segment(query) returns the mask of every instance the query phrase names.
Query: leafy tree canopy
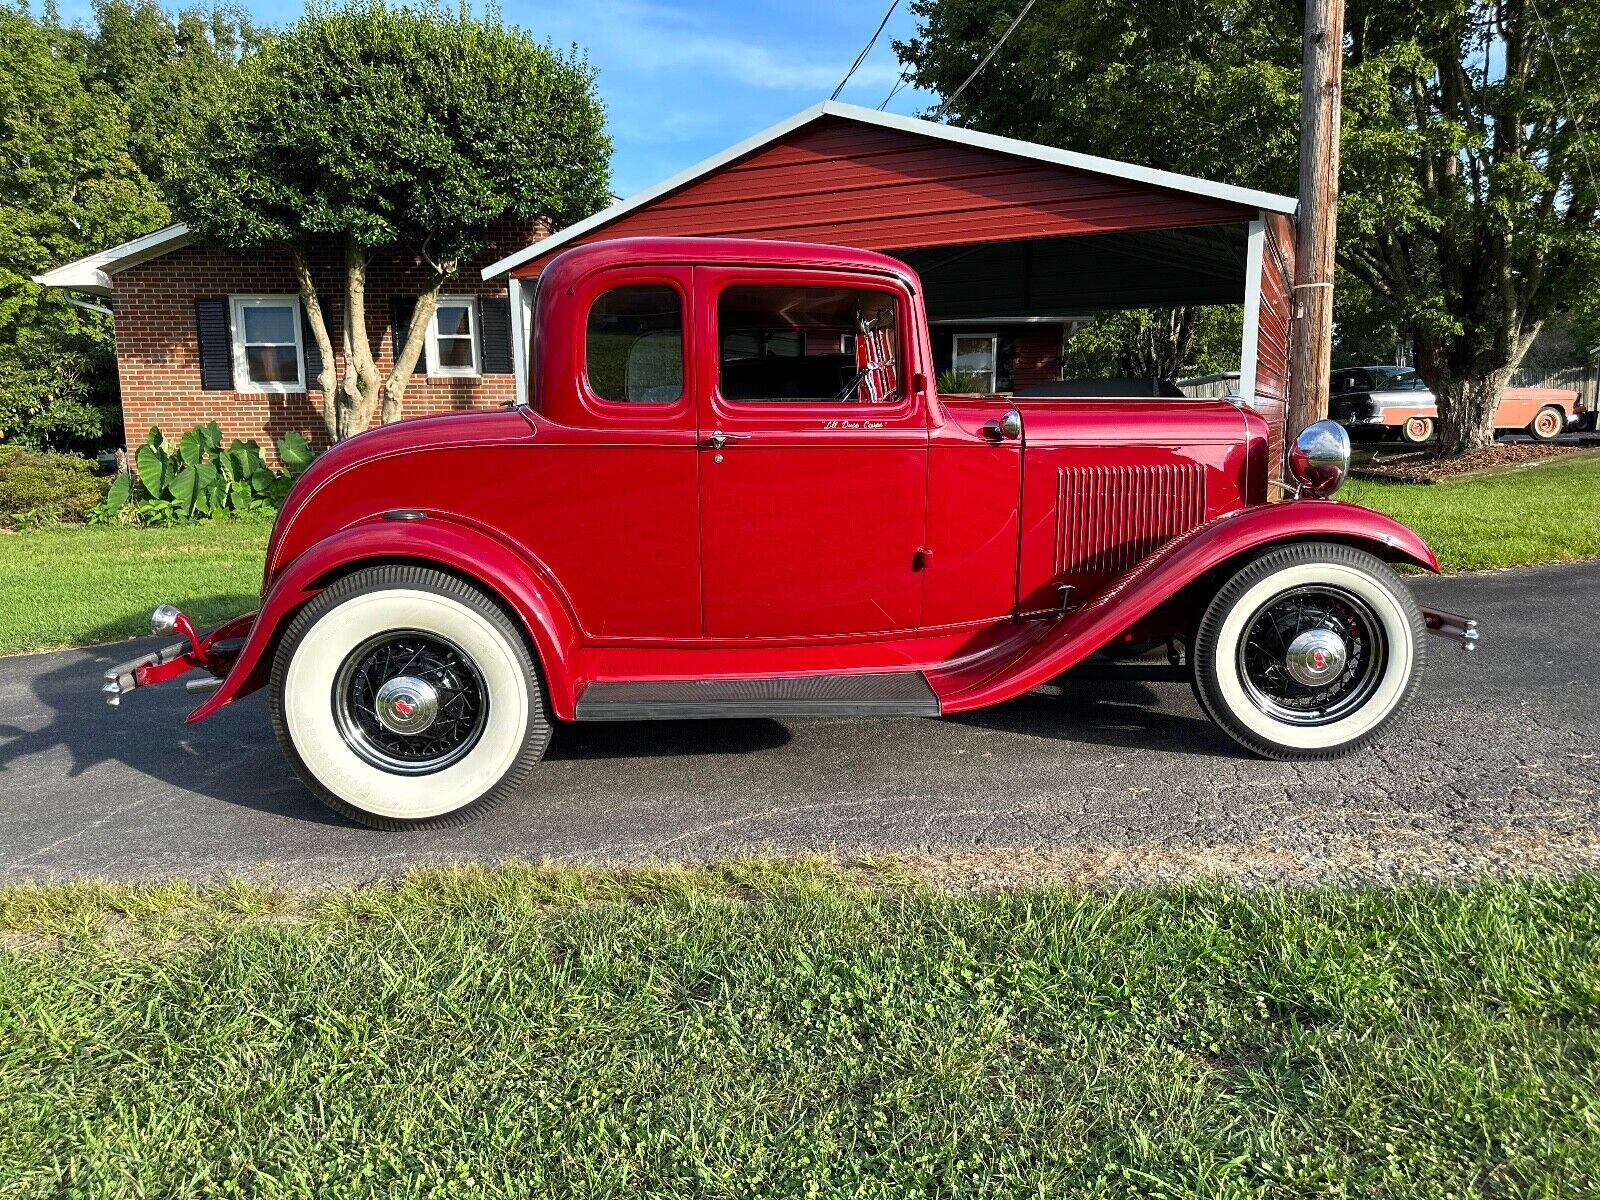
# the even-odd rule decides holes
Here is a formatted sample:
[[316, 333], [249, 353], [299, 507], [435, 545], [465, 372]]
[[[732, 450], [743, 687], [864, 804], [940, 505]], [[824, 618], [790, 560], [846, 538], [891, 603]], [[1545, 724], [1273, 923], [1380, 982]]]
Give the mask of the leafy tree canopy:
[[[1600, 40], [1600, 0], [1353, 0], [1348, 4], [1339, 241], [1340, 267], [1371, 296], [1350, 327], [1376, 331], [1387, 323], [1404, 331], [1441, 403], [1441, 451], [1452, 453], [1488, 442], [1499, 389], [1551, 314], [1588, 306], [1600, 271], [1594, 164], [1600, 164]], [[1039, 0], [1027, 20], [949, 110], [957, 123], [1245, 185], [1293, 193], [1297, 185], [1301, 7], [1285, 0]], [[896, 47], [915, 83], [944, 96], [955, 92], [1014, 15], [985, 0], [914, 0], [920, 34]]]
[[153, 0], [95, 0], [93, 26], [79, 33], [82, 43], [81, 59], [89, 76], [122, 102], [129, 125], [129, 150], [144, 173], [159, 184], [165, 180], [168, 164], [190, 122], [196, 118], [199, 99], [227, 82], [234, 72], [240, 55], [259, 44], [261, 36], [242, 9], [226, 6], [211, 9], [189, 8], [171, 16]]
[[[334, 440], [365, 428], [376, 415], [395, 420], [442, 286], [466, 258], [483, 247], [493, 223], [506, 216], [568, 224], [607, 203], [609, 143], [592, 70], [577, 50], [562, 53], [501, 22], [493, 10], [482, 20], [437, 6], [391, 7], [382, 0], [356, 0], [346, 8], [314, 3], [305, 17], [244, 56], [236, 79], [211, 95], [203, 118], [189, 131], [167, 177], [181, 213], [201, 238], [233, 248], [281, 247], [295, 261], [302, 301], [324, 363], [325, 422]], [[427, 266], [431, 279], [419, 297], [408, 336], [386, 377], [378, 371], [365, 316], [365, 274], [374, 250], [415, 256]], [[307, 264], [309, 240], [321, 237], [343, 244], [345, 265], [340, 305], [342, 373], [338, 370], [328, 312]]]
[[299, 23], [267, 37], [259, 50], [245, 57], [237, 82], [217, 95], [204, 123], [174, 166], [173, 185], [184, 215], [202, 236], [237, 249], [299, 241], [307, 234], [337, 235], [369, 248], [396, 246], [424, 252], [437, 264], [459, 259], [481, 248], [489, 224], [505, 214], [570, 223], [607, 202], [609, 141], [587, 61], [540, 44], [520, 30], [439, 7], [390, 8], [379, 0], [360, 0], [343, 10], [315, 3]]
[[71, 32], [17, 10], [0, 8], [0, 437], [45, 448], [92, 440], [106, 428], [105, 399], [110, 388], [110, 323], [88, 314], [32, 283], [31, 275], [91, 250], [120, 242], [164, 223], [167, 212], [151, 182], [140, 172], [128, 149], [128, 128], [119, 105], [90, 80], [74, 57]]

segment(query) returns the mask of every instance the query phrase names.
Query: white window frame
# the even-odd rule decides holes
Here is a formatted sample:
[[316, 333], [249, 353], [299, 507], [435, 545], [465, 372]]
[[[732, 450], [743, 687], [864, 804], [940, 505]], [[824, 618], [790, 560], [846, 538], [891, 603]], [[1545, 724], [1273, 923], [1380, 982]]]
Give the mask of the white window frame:
[[[479, 303], [478, 296], [439, 296], [428, 326], [425, 349], [426, 371], [429, 377], [456, 378], [476, 378], [482, 375], [482, 364]], [[446, 305], [465, 305], [469, 312], [470, 336], [472, 351], [472, 365], [468, 367], [440, 367], [438, 352], [438, 308]]]
[[[964, 373], [988, 377], [988, 388], [986, 394], [995, 394], [998, 383], [998, 335], [991, 335], [983, 333], [954, 333], [951, 339], [951, 372], [956, 373]], [[960, 340], [988, 341], [991, 365], [987, 372], [968, 371], [957, 364]]]
[[[235, 391], [245, 393], [280, 394], [306, 391], [306, 359], [300, 301], [299, 295], [230, 295], [230, 339]], [[297, 379], [292, 383], [285, 381], [256, 382], [250, 379], [244, 332], [244, 310], [256, 307], [290, 307], [297, 364]]]

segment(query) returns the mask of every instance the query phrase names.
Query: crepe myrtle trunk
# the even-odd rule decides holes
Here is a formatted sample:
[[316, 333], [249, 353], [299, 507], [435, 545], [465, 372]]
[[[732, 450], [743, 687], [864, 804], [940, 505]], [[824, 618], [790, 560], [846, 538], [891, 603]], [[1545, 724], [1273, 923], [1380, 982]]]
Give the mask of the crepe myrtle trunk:
[[1175, 380], [1181, 375], [1197, 330], [1197, 311], [1192, 307], [1152, 310], [1118, 350], [1118, 370], [1124, 377]]
[[371, 251], [349, 237], [344, 245], [339, 355], [335, 354], [333, 338], [303, 246], [290, 246], [290, 254], [307, 323], [321, 355], [322, 366], [317, 379], [322, 392], [324, 429], [331, 444], [369, 428], [375, 416], [385, 425], [401, 418], [405, 391], [425, 342], [426, 330], [433, 317], [443, 285], [454, 271], [455, 263], [429, 264], [429, 276], [418, 296], [409, 329], [388, 374], [380, 370], [367, 328], [366, 293]]

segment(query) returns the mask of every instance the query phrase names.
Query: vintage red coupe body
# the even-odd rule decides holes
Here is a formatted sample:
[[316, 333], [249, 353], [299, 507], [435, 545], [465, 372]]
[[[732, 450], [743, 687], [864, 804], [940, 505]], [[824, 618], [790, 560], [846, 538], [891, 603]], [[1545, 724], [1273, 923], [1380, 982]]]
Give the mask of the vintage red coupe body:
[[1381, 514], [1324, 498], [1343, 478], [1349, 442], [1327, 422], [1298, 438], [1288, 465], [1272, 460], [1267, 424], [1249, 408], [1224, 401], [971, 398], [938, 396], [917, 275], [881, 254], [812, 245], [688, 238], [606, 241], [566, 251], [538, 281], [528, 401], [508, 409], [409, 420], [355, 437], [322, 455], [294, 485], [269, 542], [260, 610], [203, 635], [166, 605], [153, 622], [186, 640], [106, 673], [109, 698], [200, 667], [191, 691], [210, 692], [191, 722], [267, 685], [275, 731], [301, 779], [336, 810], [373, 827], [456, 824], [504, 799], [542, 757], [554, 721], [744, 716], [937, 716], [1002, 703], [1082, 663], [1163, 645], [1217, 723], [1249, 751], [1280, 758], [1332, 757], [1372, 740], [1415, 691], [1424, 630], [1476, 637], [1470, 621], [1419, 609], [1391, 563], [1437, 569], [1418, 536]]

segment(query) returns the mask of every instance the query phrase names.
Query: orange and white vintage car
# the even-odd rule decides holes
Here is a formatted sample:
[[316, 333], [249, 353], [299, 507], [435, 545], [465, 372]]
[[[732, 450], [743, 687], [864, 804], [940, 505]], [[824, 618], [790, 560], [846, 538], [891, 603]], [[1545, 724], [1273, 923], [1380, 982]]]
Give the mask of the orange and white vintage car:
[[[1418, 446], [1433, 439], [1437, 417], [1437, 406], [1434, 395], [1414, 368], [1391, 366], [1368, 366], [1335, 371], [1331, 378], [1329, 415], [1357, 438], [1394, 438]], [[1549, 441], [1577, 422], [1581, 414], [1577, 392], [1565, 389], [1508, 387], [1504, 390], [1496, 413], [1496, 429], [1501, 432], [1525, 432], [1536, 440]]]

